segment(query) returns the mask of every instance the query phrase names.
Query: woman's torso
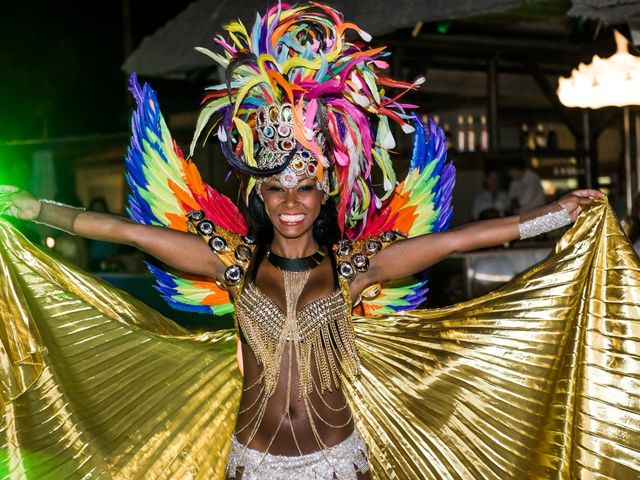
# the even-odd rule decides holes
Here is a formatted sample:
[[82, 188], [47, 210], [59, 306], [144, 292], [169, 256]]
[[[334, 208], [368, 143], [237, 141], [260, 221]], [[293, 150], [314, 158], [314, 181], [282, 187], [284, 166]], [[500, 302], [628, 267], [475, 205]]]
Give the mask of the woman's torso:
[[[328, 358], [332, 352], [316, 346], [309, 346], [308, 357], [303, 363], [310, 360], [310, 380], [301, 372], [293, 340], [283, 341], [275, 390], [265, 398], [264, 365], [260, 364], [256, 355], [242, 330], [241, 322], [266, 323], [260, 334], [250, 328], [249, 336], [264, 335], [264, 331], [278, 332], [277, 325], [285, 320], [287, 308], [282, 273], [271, 267], [260, 264], [254, 281], [250, 280], [236, 299], [236, 313], [241, 316], [239, 321], [244, 369], [243, 390], [236, 427], [236, 434], [239, 441], [250, 448], [275, 454], [292, 456], [309, 453], [341, 442], [350, 435], [354, 427], [350, 408], [342, 390], [331, 380], [327, 389], [327, 380], [328, 370], [338, 370], [328, 361], [316, 361], [319, 355]], [[323, 346], [331, 342], [331, 350], [337, 353], [336, 344], [349, 337], [344, 328], [345, 314], [350, 324], [350, 306], [337, 285], [332, 263], [327, 256], [320, 265], [311, 271], [297, 301], [296, 320], [302, 334], [309, 333], [305, 338], [313, 338], [314, 330], [325, 325], [330, 327], [323, 330], [326, 340], [320, 340]], [[305, 384], [313, 385], [306, 395], [300, 393], [300, 376]], [[274, 342], [271, 349], [276, 349], [275, 339], [267, 339], [266, 343]]]

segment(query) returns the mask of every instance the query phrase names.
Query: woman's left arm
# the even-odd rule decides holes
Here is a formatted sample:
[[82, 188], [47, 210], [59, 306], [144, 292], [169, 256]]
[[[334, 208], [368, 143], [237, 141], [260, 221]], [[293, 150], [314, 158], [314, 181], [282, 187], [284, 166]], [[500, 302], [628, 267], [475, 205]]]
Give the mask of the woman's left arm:
[[603, 194], [597, 190], [586, 189], [570, 192], [551, 204], [517, 215], [473, 222], [447, 232], [428, 234], [397, 242], [391, 245], [371, 259], [369, 271], [357, 276], [351, 290], [358, 292], [370, 284], [401, 278], [420, 272], [432, 265], [452, 254], [500, 245], [521, 238], [522, 226], [537, 227], [536, 220], [544, 218], [551, 213], [566, 211], [571, 221], [575, 221], [583, 206], [589, 204], [596, 198], [603, 198]]

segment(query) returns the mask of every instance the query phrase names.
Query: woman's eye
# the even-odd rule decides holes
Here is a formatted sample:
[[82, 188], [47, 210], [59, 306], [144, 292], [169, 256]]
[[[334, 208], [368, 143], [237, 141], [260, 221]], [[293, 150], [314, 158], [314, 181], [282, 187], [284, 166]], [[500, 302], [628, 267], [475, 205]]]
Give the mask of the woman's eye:
[[307, 185], [305, 186], [301, 186], [299, 189], [300, 192], [308, 192], [312, 191], [314, 187], [312, 186]]
[[274, 192], [282, 192], [284, 188], [275, 186], [271, 186], [267, 188], [267, 191]]

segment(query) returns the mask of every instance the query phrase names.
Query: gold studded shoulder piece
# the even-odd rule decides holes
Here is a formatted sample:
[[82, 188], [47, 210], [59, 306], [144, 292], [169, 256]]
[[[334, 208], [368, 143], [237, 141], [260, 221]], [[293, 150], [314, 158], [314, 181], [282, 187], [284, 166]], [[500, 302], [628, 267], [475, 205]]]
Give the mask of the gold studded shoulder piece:
[[224, 274], [224, 288], [241, 287], [244, 276], [249, 266], [255, 247], [255, 241], [252, 237], [239, 235], [215, 224], [205, 216], [204, 212], [200, 210], [194, 210], [187, 215], [187, 224], [190, 231], [201, 236], [226, 267]]
[[404, 238], [405, 235], [392, 231], [382, 233], [378, 236], [360, 240], [353, 241], [349, 240], [342, 240], [333, 246], [333, 251], [336, 257], [336, 266], [338, 273], [341, 278], [350, 282], [354, 279], [357, 274], [365, 272], [369, 269], [370, 262], [370, 258], [391, 244], [400, 239]]

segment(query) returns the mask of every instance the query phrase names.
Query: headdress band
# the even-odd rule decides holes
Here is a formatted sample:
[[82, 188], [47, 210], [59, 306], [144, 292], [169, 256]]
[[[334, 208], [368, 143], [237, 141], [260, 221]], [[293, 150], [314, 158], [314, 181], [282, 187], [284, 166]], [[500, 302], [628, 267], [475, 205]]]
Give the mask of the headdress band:
[[[280, 105], [276, 104], [269, 104], [261, 106], [258, 110], [256, 116], [256, 128], [260, 145], [257, 161], [259, 168], [267, 170], [287, 165], [281, 172], [269, 178], [275, 178], [286, 188], [295, 188], [299, 181], [299, 177], [305, 175], [310, 178], [317, 179], [318, 175], [318, 161], [322, 162], [325, 168], [330, 167], [324, 156], [325, 144], [325, 138], [318, 125], [314, 125], [312, 134], [319, 149], [322, 154], [319, 159], [309, 150], [299, 145], [294, 136], [294, 128], [292, 106], [289, 102]], [[327, 175], [317, 182], [315, 187], [329, 194], [329, 183]], [[257, 179], [257, 194], [262, 198], [260, 189], [261, 185], [267, 178], [262, 177]]]

